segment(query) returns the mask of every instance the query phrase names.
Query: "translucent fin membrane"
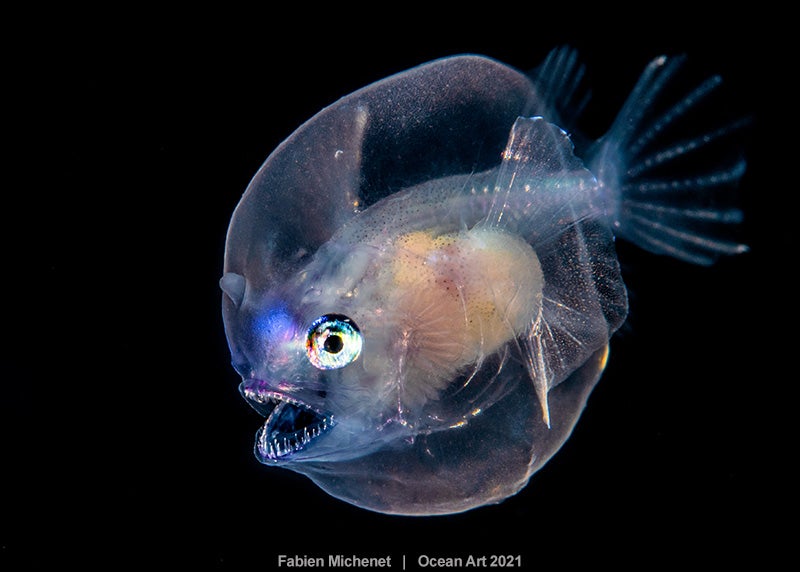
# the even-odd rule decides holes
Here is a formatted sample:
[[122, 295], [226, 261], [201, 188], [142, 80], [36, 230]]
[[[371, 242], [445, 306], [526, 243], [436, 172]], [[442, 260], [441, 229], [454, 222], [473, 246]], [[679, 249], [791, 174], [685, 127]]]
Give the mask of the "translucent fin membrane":
[[585, 85], [585, 67], [580, 63], [577, 51], [571, 47], [562, 46], [551, 51], [543, 63], [532, 75], [534, 84], [540, 97], [542, 105], [536, 112], [567, 131], [571, 132], [590, 99], [591, 93]]
[[734, 205], [734, 188], [745, 172], [746, 162], [741, 158], [734, 136], [749, 122], [742, 119], [711, 127], [696, 115], [698, 108], [706, 108], [722, 83], [720, 76], [714, 76], [677, 96], [678, 77], [685, 57], [669, 58], [661, 56], [649, 64], [607, 134], [590, 150], [589, 163], [603, 185], [606, 210], [616, 234], [652, 252], [669, 255], [695, 264], [711, 264], [720, 256], [745, 252], [747, 247], [731, 238], [732, 226], [742, 221], [742, 214]]

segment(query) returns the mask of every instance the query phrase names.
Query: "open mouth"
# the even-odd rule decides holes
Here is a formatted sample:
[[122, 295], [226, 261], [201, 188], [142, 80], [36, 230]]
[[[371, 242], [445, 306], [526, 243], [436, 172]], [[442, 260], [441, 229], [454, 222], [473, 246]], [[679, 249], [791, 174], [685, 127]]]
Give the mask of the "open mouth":
[[276, 392], [265, 389], [262, 382], [243, 382], [240, 386], [241, 394], [258, 413], [266, 417], [266, 421], [257, 433], [255, 449], [256, 456], [263, 463], [272, 463], [285, 460], [292, 455], [304, 450], [316, 439], [330, 430], [334, 426], [333, 416], [318, 410], [298, 400]]

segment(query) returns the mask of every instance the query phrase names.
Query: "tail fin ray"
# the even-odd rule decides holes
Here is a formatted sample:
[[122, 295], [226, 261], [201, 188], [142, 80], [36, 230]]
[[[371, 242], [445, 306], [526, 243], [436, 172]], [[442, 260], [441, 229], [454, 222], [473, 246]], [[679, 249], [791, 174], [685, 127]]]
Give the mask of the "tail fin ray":
[[668, 94], [674, 94], [678, 75], [684, 63], [685, 57], [668, 58], [663, 56], [652, 61], [644, 71], [608, 132], [590, 149], [587, 159], [590, 170], [598, 176], [603, 193], [604, 210], [616, 235], [652, 252], [664, 254], [697, 264], [710, 264], [721, 256], [745, 252], [748, 248], [732, 238], [733, 226], [742, 221], [742, 212], [734, 206], [733, 189], [745, 173], [746, 165], [732, 136], [749, 122], [744, 118], [711, 127], [693, 115], [701, 104], [707, 105], [723, 83], [719, 75], [708, 78], [671, 101], [667, 100]]

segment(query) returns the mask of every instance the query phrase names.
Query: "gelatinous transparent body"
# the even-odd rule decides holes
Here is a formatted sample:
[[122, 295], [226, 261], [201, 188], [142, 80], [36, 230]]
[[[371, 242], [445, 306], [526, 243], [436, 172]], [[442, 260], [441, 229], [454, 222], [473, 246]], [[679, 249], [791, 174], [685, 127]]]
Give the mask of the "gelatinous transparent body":
[[[305, 473], [332, 496], [380, 512], [419, 515], [452, 513], [499, 501], [515, 493], [555, 453], [569, 435], [605, 365], [610, 337], [627, 316], [627, 296], [614, 249], [614, 233], [646, 248], [702, 264], [745, 247], [718, 239], [718, 227], [738, 220], [738, 210], [696, 205], [700, 195], [706, 204], [741, 175], [743, 163], [717, 164], [691, 177], [679, 166], [683, 156], [722, 138], [726, 128], [663, 144], [661, 134], [714, 89], [711, 81], [655, 113], [661, 86], [677, 72], [674, 62], [661, 57], [648, 68], [608, 134], [576, 157], [573, 142], [560, 126], [569, 127], [575, 115], [577, 65], [573, 52], [557, 49], [535, 75], [529, 77], [495, 61], [475, 56], [445, 58], [391, 77], [341, 99], [304, 124], [266, 160], [237, 206], [228, 232], [222, 289], [225, 328], [243, 397], [267, 419], [257, 434], [255, 452], [261, 462]], [[681, 190], [662, 174], [674, 170]]]

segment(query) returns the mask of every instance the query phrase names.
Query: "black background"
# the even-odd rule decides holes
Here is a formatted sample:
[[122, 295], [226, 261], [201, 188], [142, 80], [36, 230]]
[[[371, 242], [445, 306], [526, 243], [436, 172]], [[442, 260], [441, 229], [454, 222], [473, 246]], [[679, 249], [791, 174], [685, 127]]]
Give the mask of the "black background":
[[[717, 564], [770, 559], [785, 546], [774, 519], [797, 508], [783, 485], [792, 476], [782, 462], [797, 450], [787, 439], [796, 315], [788, 271], [796, 253], [794, 165], [783, 146], [796, 103], [785, 98], [790, 39], [783, 35], [780, 14], [727, 13], [704, 16], [677, 7], [650, 15], [583, 12], [567, 5], [546, 15], [527, 3], [516, 8], [488, 5], [486, 13], [433, 15], [393, 6], [385, 12], [302, 8], [285, 13], [99, 13], [28, 14], [8, 19], [14, 35], [6, 53], [8, 167], [3, 212], [5, 337], [2, 364], [2, 505], [0, 509], [0, 558], [23, 568], [96, 563], [115, 568], [127, 562], [273, 570], [279, 554], [405, 555], [412, 570], [418, 555], [519, 554], [526, 569], [583, 562], [649, 566], [652, 562]], [[750, 133], [749, 168], [743, 182], [744, 236], [752, 252], [710, 268], [695, 268], [620, 245], [620, 257], [631, 296], [630, 319], [613, 341], [610, 364], [571, 439], [521, 493], [499, 505], [445, 517], [411, 518], [373, 514], [332, 499], [299, 474], [262, 467], [252, 455], [252, 439], [262, 419], [239, 398], [222, 327], [219, 286], [227, 221], [249, 180], [276, 145], [319, 109], [363, 85], [431, 59], [461, 52], [483, 53], [525, 70], [537, 65], [551, 48], [565, 42], [578, 48], [591, 74], [594, 98], [586, 118], [600, 126], [610, 120], [648, 60], [661, 53], [686, 52], [700, 67], [726, 77], [732, 103], [757, 119]]]

